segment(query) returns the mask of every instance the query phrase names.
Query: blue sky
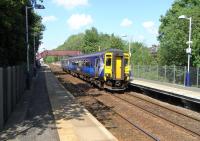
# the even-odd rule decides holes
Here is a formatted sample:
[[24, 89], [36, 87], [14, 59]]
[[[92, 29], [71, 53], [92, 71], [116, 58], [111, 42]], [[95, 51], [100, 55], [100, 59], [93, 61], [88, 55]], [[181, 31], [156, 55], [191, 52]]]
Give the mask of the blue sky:
[[44, 34], [43, 43], [40, 47], [40, 52], [43, 48], [47, 49], [51, 49], [55, 48], [59, 45], [63, 44], [66, 39], [71, 35], [83, 32], [87, 29], [92, 27], [96, 27], [99, 32], [107, 33], [109, 34], [113, 33], [118, 36], [127, 36], [125, 37], [121, 37], [125, 40], [141, 41], [142, 42], [149, 46], [153, 44], [158, 44], [157, 38], [157, 34], [158, 28], [160, 24], [159, 20], [161, 15], [165, 15], [166, 11], [170, 8], [174, 0], [44, 0], [43, 3], [46, 9], [44, 10], [36, 10], [43, 18], [43, 23], [46, 27]]

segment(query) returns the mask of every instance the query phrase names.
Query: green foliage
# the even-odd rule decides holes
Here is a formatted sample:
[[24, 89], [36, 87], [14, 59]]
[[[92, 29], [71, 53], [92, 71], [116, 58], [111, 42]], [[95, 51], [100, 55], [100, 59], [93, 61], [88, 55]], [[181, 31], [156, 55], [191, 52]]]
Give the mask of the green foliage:
[[96, 28], [92, 27], [90, 30], [86, 30], [85, 32], [84, 39], [84, 43], [83, 50], [81, 50], [85, 53], [97, 52], [98, 50], [99, 37], [98, 32]]
[[115, 48], [123, 50], [124, 49], [124, 45], [122, 39], [118, 37], [115, 37], [113, 33], [110, 38], [111, 41], [110, 48]]
[[[25, 27], [25, 6], [30, 4], [28, 0], [1, 0], [0, 3], [0, 28], [0, 36], [1, 40], [0, 45], [0, 66], [4, 66], [22, 64], [20, 63], [26, 62], [26, 49], [25, 32], [26, 34]], [[29, 22], [29, 29], [30, 59], [31, 63], [33, 60], [33, 32], [35, 31], [38, 36], [37, 35], [36, 42], [36, 49], [37, 51], [39, 45], [41, 42], [40, 41], [42, 37], [42, 32], [44, 29], [44, 27], [41, 22], [41, 17], [37, 15], [32, 11], [34, 10], [29, 9], [28, 14], [29, 14], [28, 18]]]
[[46, 56], [48, 57], [44, 58], [44, 62], [46, 63], [50, 63], [60, 61], [60, 58], [59, 57], [51, 56]]
[[84, 53], [90, 53], [99, 51], [99, 49], [101, 50], [110, 49], [108, 48], [113, 48], [124, 49], [124, 44], [121, 38], [118, 37], [113, 34], [111, 35], [106, 34], [102, 33], [98, 33], [97, 29], [93, 27], [92, 28], [85, 31], [85, 33], [81, 33], [76, 35], [73, 35], [68, 38], [63, 45], [59, 46], [56, 50], [79, 50], [83, 52]]
[[187, 65], [187, 59], [186, 48], [189, 46], [185, 43], [188, 41], [188, 34], [189, 20], [183, 19], [179, 19], [177, 18], [181, 15], [185, 15], [188, 17], [192, 17], [192, 42], [193, 40], [192, 49], [192, 56], [191, 61], [193, 66], [200, 66], [200, 13], [199, 11], [200, 7], [200, 1], [198, 0], [176, 0], [172, 6], [167, 12], [165, 16], [161, 16], [161, 24], [159, 28], [159, 35], [158, 39], [160, 42], [159, 59], [159, 63], [163, 65]]
[[[131, 60], [133, 64], [138, 65], [138, 64], [141, 65], [147, 65], [154, 64], [153, 60], [154, 60], [152, 56], [149, 51], [149, 49], [142, 43], [138, 42], [135, 42], [131, 43]], [[128, 49], [128, 46], [127, 47]]]
[[[100, 48], [100, 50], [105, 50], [110, 48], [114, 48], [123, 50], [126, 52], [128, 52], [128, 42], [124, 41], [119, 37], [118, 37], [113, 34], [109, 35], [110, 34], [98, 33], [97, 29], [93, 27], [93, 28], [86, 30], [85, 33], [81, 33], [76, 35], [73, 35], [68, 38], [63, 45], [59, 46], [56, 50], [79, 50], [83, 52], [83, 53], [87, 53], [98, 52]], [[153, 61], [156, 60], [153, 58], [148, 49], [143, 43], [136, 42], [132, 42], [131, 45], [131, 49], [132, 55], [131, 59], [133, 64], [148, 65], [158, 63]], [[56, 61], [55, 57], [48, 57], [47, 59], [46, 57], [46, 61], [51, 62], [55, 60]]]

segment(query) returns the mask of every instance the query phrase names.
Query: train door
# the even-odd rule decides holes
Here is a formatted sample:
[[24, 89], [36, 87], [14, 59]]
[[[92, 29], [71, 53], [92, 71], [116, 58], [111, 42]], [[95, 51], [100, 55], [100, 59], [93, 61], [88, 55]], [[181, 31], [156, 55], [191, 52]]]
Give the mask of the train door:
[[99, 75], [99, 70], [100, 64], [100, 60], [101, 59], [97, 58], [95, 60], [95, 77], [98, 77]]
[[122, 73], [122, 56], [116, 56], [116, 68], [115, 69], [116, 79], [121, 79]]

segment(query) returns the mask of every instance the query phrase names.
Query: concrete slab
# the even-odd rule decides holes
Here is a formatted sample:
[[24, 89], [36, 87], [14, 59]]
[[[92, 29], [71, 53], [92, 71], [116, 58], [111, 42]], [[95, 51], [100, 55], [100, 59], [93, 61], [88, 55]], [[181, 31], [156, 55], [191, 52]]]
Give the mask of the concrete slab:
[[117, 139], [95, 118], [82, 106], [81, 106], [76, 102], [74, 97], [65, 89], [50, 71], [46, 71], [46, 83], [50, 101], [54, 115], [58, 132], [60, 139], [60, 141], [67, 141], [65, 140], [72, 141], [117, 141]]

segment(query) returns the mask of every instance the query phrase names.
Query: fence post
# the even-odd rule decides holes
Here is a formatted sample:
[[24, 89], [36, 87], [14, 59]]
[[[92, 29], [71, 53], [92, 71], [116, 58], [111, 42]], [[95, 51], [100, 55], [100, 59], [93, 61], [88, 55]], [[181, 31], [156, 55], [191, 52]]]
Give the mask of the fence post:
[[14, 65], [12, 68], [12, 109], [13, 111], [16, 103], [16, 68]]
[[22, 67], [21, 65], [19, 70], [20, 72], [20, 76], [19, 80], [20, 84], [19, 82], [20, 85], [19, 88], [20, 86], [19, 90], [20, 88], [19, 95], [20, 99], [21, 98], [23, 91], [23, 82], [24, 84], [23, 78], [23, 74]]
[[157, 80], [159, 80], [159, 68], [157, 63]]
[[166, 69], [166, 64], [164, 68], [165, 70], [164, 74], [165, 72], [164, 82], [166, 82], [166, 72], [167, 74]]
[[184, 86], [186, 86], [186, 65], [184, 68]]
[[176, 83], [176, 77], [175, 79], [176, 75], [176, 69], [175, 71], [176, 68], [174, 64], [174, 77], [173, 75], [174, 79], [173, 77], [173, 83]]
[[15, 79], [16, 85], [16, 103], [18, 103], [19, 97], [19, 66], [16, 66], [16, 81]]
[[3, 87], [3, 70], [4, 69], [0, 68], [0, 130], [2, 130], [4, 125], [4, 106], [3, 108], [4, 104], [3, 99], [4, 99], [3, 94], [3, 90], [4, 92]]
[[11, 69], [11, 67], [8, 67], [7, 70], [7, 99], [6, 97], [7, 101], [7, 105], [6, 108], [7, 106], [7, 111], [6, 115], [8, 115], [5, 117], [9, 117], [9, 116], [11, 112], [11, 104], [12, 102], [11, 97], [12, 99], [11, 94], [11, 87], [12, 89], [11, 84], [11, 80], [12, 82], [11, 77], [11, 72], [12, 74]]
[[199, 86], [199, 82], [198, 84], [199, 80], [199, 68], [197, 66], [197, 89]]
[[149, 65], [148, 74], [148, 79], [151, 79], [151, 65]]
[[15, 100], [16, 98], [15, 104], [19, 103], [18, 102], [18, 66], [15, 66], [15, 88], [16, 86], [15, 91]]

